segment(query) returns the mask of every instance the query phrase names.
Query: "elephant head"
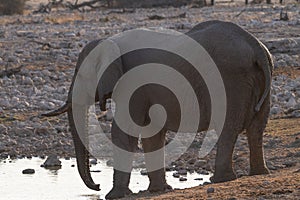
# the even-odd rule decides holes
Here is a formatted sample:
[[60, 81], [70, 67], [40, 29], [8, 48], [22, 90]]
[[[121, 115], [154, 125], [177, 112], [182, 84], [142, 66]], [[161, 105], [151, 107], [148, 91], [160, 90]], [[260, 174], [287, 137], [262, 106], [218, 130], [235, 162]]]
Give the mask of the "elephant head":
[[[89, 162], [90, 154], [88, 148], [87, 150], [88, 141], [83, 141], [87, 138], [80, 137], [78, 128], [75, 126], [75, 122], [74, 115], [83, 116], [87, 116], [88, 107], [81, 107], [75, 111], [72, 107], [73, 96], [75, 80], [80, 72], [80, 68], [85, 59], [102, 40], [94, 40], [86, 45], [79, 55], [71, 85], [69, 91], [67, 100], [63, 106], [53, 111], [46, 113], [42, 114], [42, 116], [50, 117], [59, 115], [63, 113], [67, 112], [70, 127], [75, 148], [76, 157], [78, 170], [81, 177], [86, 186], [91, 189], [95, 190], [99, 190], [99, 184], [95, 184], [91, 177], [90, 170]], [[97, 87], [95, 97], [95, 102], [99, 102], [101, 106], [101, 111], [105, 110], [105, 104], [107, 99], [111, 97], [111, 94], [115, 85], [122, 74], [122, 66], [121, 59], [119, 58], [109, 66], [109, 67], [104, 73], [102, 77], [99, 81]], [[97, 59], [101, 61], [102, 57], [100, 54]], [[88, 124], [81, 124], [80, 127], [84, 127]], [[81, 119], [82, 123], [86, 123], [87, 119], [82, 121]], [[105, 52], [103, 56], [108, 56]], [[109, 54], [110, 52], [106, 52]]]

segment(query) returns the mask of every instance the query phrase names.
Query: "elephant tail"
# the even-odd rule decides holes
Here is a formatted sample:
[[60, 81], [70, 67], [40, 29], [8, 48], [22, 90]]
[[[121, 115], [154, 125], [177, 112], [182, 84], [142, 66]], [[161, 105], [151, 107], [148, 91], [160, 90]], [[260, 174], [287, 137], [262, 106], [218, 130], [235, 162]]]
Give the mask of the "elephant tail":
[[258, 57], [257, 62], [258, 66], [262, 69], [263, 73], [264, 73], [265, 81], [264, 91], [259, 101], [255, 107], [255, 111], [258, 112], [268, 95], [269, 95], [271, 87], [271, 83], [272, 79], [271, 79], [273, 68], [273, 62], [270, 54], [267, 48], [262, 42], [258, 41], [260, 45], [260, 49], [263, 50], [262, 52], [258, 51]]
[[51, 111], [50, 112], [41, 114], [41, 116], [50, 117], [57, 116], [63, 113], [67, 112], [71, 105], [69, 102], [65, 102], [65, 104], [61, 107], [55, 110]]

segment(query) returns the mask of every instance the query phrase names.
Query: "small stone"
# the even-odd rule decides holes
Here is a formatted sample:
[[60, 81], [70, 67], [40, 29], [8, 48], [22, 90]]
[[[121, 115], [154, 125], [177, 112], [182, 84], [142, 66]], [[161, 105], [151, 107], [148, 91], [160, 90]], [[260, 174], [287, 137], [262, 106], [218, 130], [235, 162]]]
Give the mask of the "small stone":
[[67, 32], [63, 34], [65, 35], [63, 36], [68, 37], [76, 37], [76, 33], [72, 32]]
[[61, 168], [61, 162], [56, 155], [50, 155], [42, 165], [45, 168], [52, 168], [50, 169], [54, 168], [58, 169]]
[[74, 163], [73, 165], [72, 163], [71, 167], [75, 167]]
[[90, 172], [99, 173], [102, 171], [100, 170], [90, 170]]
[[300, 110], [296, 110], [292, 112], [291, 115], [293, 118], [300, 118]]
[[289, 108], [295, 107], [297, 104], [297, 103], [294, 96], [291, 96], [286, 104], [286, 107]]
[[106, 163], [107, 166], [113, 166], [113, 160], [108, 160]]
[[35, 170], [33, 169], [25, 169], [21, 172], [24, 174], [34, 174], [35, 172]]
[[210, 193], [214, 193], [215, 189], [211, 187], [209, 188], [207, 188], [207, 193], [209, 194]]
[[180, 175], [187, 175], [187, 170], [184, 169], [178, 170], [177, 174], [178, 173]]
[[173, 172], [173, 177], [178, 178], [181, 176], [176, 172], [174, 174]]
[[147, 170], [143, 169], [145, 170], [142, 170], [140, 171], [141, 175], [147, 175], [148, 174]]
[[95, 165], [97, 164], [97, 160], [95, 159], [91, 159], [90, 162], [90, 164]]
[[23, 77], [25, 78], [21, 78], [23, 79], [22, 82], [24, 85], [33, 85], [33, 80], [29, 77]]
[[29, 127], [24, 127], [26, 128], [16, 128], [12, 129], [12, 133], [13, 131], [15, 135], [21, 137], [25, 137], [23, 138], [31, 136], [33, 133], [33, 129]]
[[296, 162], [292, 161], [286, 161], [282, 164], [286, 167], [292, 167], [296, 165]]
[[187, 178], [183, 177], [181, 177], [180, 176], [179, 181], [187, 181]]
[[19, 59], [13, 56], [9, 56], [7, 59], [7, 62], [18, 63], [20, 62]]
[[209, 172], [205, 170], [201, 170], [198, 172], [197, 173], [205, 175], [209, 175]]
[[2, 124], [0, 124], [0, 134], [2, 135], [6, 135], [8, 130], [6, 126]]
[[244, 174], [242, 170], [236, 170], [236, 174], [238, 178], [242, 177]]
[[281, 109], [280, 106], [276, 105], [274, 105], [270, 110], [270, 114], [273, 115], [275, 115], [281, 113]]
[[263, 185], [270, 185], [270, 182], [268, 181], [263, 181]]
[[42, 74], [45, 76], [51, 76], [51, 72], [50, 71], [45, 69], [46, 70], [42, 70]]
[[193, 180], [197, 180], [202, 181], [204, 179], [202, 178], [196, 178]]
[[173, 171], [174, 169], [174, 167], [170, 166], [166, 166], [165, 169], [167, 171]]
[[206, 161], [204, 160], [199, 160], [194, 163], [194, 167], [197, 168], [201, 167], [206, 164]]
[[188, 164], [193, 164], [197, 161], [196, 160], [195, 158], [191, 158], [188, 162]]

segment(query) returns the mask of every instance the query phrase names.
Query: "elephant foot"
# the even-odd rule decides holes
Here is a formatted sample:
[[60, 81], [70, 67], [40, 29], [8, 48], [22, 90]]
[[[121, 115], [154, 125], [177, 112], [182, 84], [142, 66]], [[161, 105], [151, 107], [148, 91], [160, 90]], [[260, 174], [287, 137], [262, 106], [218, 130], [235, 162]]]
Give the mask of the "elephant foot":
[[263, 167], [261, 168], [257, 169], [259, 168], [251, 169], [249, 174], [250, 176], [255, 175], [269, 174], [270, 172], [267, 167]]
[[232, 172], [233, 173], [228, 173], [220, 175], [215, 175], [210, 178], [210, 181], [213, 183], [218, 183], [230, 181], [235, 180], [237, 178], [235, 174]]
[[162, 184], [150, 184], [148, 188], [148, 189], [151, 193], [154, 192], [165, 192], [173, 190], [173, 188], [169, 185], [166, 183]]
[[107, 199], [115, 199], [124, 197], [133, 193], [132, 192], [129, 188], [127, 188], [113, 187], [111, 191], [104, 197]]

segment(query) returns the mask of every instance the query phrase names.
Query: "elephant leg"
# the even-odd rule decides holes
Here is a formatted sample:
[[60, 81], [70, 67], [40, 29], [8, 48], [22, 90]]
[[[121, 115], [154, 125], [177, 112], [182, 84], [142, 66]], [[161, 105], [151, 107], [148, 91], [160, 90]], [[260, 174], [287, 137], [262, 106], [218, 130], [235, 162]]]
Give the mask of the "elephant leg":
[[215, 163], [215, 170], [214, 175], [211, 179], [211, 181], [215, 183], [228, 181], [236, 179], [236, 176], [233, 170], [232, 163], [232, 157], [234, 148], [238, 135], [241, 132], [229, 127], [225, 125], [217, 144], [217, 151]]
[[[142, 138], [142, 142], [143, 148], [145, 155], [146, 166], [148, 173], [148, 175], [150, 182], [148, 189], [150, 192], [154, 192], [170, 190], [173, 188], [166, 183], [165, 174], [164, 161], [165, 163], [164, 156], [164, 150], [163, 150], [158, 154], [154, 156], [150, 154], [146, 154], [152, 152], [153, 152], [160, 149], [164, 149], [166, 132], [167, 131], [163, 130], [151, 137], [147, 138]], [[151, 166], [162, 166], [162, 168], [157, 170], [153, 171]]]
[[134, 137], [127, 134], [120, 129], [114, 121], [112, 127], [112, 141], [114, 145], [113, 150], [114, 171], [113, 180], [113, 187], [110, 192], [106, 195], [106, 199], [110, 199], [121, 198], [127, 195], [132, 193], [129, 187], [130, 176], [132, 167], [133, 154], [136, 150], [138, 141], [137, 137]]
[[252, 121], [250, 125], [247, 129], [247, 134], [250, 151], [250, 175], [268, 174], [269, 172], [268, 168], [266, 166], [264, 158], [263, 147], [263, 133], [267, 123], [270, 108], [269, 107], [269, 102], [267, 99], [261, 108], [261, 109], [255, 116]]

